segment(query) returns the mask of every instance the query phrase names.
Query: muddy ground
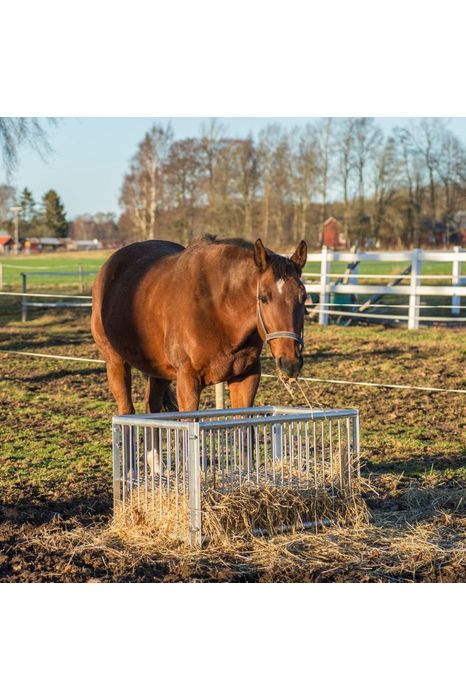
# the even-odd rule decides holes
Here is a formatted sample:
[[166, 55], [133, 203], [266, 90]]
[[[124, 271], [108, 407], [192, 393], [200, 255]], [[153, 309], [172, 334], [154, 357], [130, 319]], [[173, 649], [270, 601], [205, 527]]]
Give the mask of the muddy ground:
[[[183, 546], [111, 528], [111, 417], [115, 411], [102, 366], [2, 355], [0, 379], [1, 431], [0, 478], [0, 581], [466, 581], [466, 499], [465, 395], [318, 384], [304, 386], [313, 405], [360, 408], [366, 516], [357, 521], [308, 533], [233, 542], [196, 553]], [[434, 386], [466, 389], [465, 372], [466, 345], [463, 331], [433, 328], [410, 332], [399, 329], [323, 327], [311, 324], [306, 327], [306, 358], [303, 376]], [[88, 314], [67, 311], [36, 316], [25, 324], [19, 322], [12, 306], [2, 318], [0, 348], [97, 358], [90, 336]], [[290, 404], [290, 396], [275, 379], [262, 380], [257, 402]], [[142, 410], [143, 378], [136, 377], [136, 394]], [[264, 357], [264, 372], [275, 370], [270, 355]], [[202, 406], [212, 405], [212, 391], [203, 396]]]

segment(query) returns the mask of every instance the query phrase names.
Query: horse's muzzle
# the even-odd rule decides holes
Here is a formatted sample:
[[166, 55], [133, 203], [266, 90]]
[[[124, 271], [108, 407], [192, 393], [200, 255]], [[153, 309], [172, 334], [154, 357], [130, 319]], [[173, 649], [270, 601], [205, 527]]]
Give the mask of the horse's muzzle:
[[277, 366], [279, 370], [290, 378], [296, 378], [299, 374], [302, 368], [303, 364], [303, 357], [301, 356], [293, 360], [288, 359], [287, 357], [282, 355], [277, 358]]

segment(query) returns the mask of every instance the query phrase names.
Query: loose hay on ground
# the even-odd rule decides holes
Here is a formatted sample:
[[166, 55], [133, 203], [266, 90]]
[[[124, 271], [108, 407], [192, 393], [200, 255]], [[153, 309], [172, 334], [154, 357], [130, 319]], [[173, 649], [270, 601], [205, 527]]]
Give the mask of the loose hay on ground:
[[[201, 500], [203, 543], [228, 545], [230, 539], [245, 539], [262, 535], [274, 536], [285, 531], [294, 532], [310, 527], [316, 531], [324, 525], [360, 523], [368, 519], [367, 509], [360, 493], [360, 486], [355, 483], [351, 493], [334, 490], [333, 495], [327, 490], [300, 490], [269, 485], [258, 487], [252, 486], [223, 493], [211, 490], [204, 493]], [[156, 540], [172, 540], [186, 541], [190, 529], [188, 497], [180, 493], [177, 497], [166, 492], [151, 494], [154, 500], [146, 498], [143, 491], [139, 499], [128, 505], [118, 507], [115, 513], [112, 526], [121, 537], [134, 539], [140, 533], [144, 540], [148, 535]]]

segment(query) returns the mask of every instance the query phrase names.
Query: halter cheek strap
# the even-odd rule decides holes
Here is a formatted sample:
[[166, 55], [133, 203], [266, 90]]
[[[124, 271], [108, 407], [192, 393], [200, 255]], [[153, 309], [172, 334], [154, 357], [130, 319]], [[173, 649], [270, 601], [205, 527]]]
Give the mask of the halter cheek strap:
[[261, 309], [260, 303], [259, 286], [258, 282], [257, 287], [256, 301], [257, 300], [256, 306], [257, 312], [257, 316], [259, 323], [260, 328], [263, 334], [265, 342], [269, 342], [272, 340], [280, 338], [288, 338], [293, 340], [298, 343], [301, 348], [304, 346], [304, 342], [303, 337], [293, 332], [287, 331], [279, 331], [268, 333], [263, 319]]

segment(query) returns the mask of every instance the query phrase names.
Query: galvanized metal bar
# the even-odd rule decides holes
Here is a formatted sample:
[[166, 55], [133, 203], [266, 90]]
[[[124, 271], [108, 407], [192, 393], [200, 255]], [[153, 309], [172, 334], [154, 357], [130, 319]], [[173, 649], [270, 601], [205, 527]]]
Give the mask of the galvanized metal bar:
[[[256, 468], [256, 483], [259, 487], [260, 479], [259, 475], [260, 465], [260, 447], [259, 434], [259, 430], [258, 426], [254, 426], [254, 441], [256, 460], [255, 458]], [[266, 464], [264, 464], [264, 470], [266, 473]]]
[[175, 450], [174, 454], [175, 464], [175, 506], [177, 517], [179, 510], [179, 465], [180, 467], [179, 458], [179, 437], [180, 433], [179, 429], [175, 429], [174, 438], [174, 442]]
[[133, 460], [133, 426], [129, 426], [128, 429], [129, 432], [128, 449], [129, 462], [128, 467], [129, 484], [130, 500], [130, 507], [133, 508], [133, 471], [134, 467]]
[[339, 463], [340, 483], [340, 487], [342, 490], [344, 486], [343, 481], [343, 471], [342, 452], [342, 448], [341, 423], [340, 419], [337, 420], [338, 434], [338, 453]]
[[349, 488], [351, 488], [352, 472], [352, 467], [351, 444], [350, 420], [351, 418], [346, 418], [346, 424], [347, 440], [346, 438], [347, 446], [347, 466], [348, 476]]
[[322, 467], [322, 471], [323, 483], [325, 483], [325, 425], [323, 421], [321, 424], [321, 449]]
[[294, 431], [295, 423], [289, 423], [288, 428], [289, 443], [290, 447], [289, 462], [289, 470], [288, 481], [290, 486], [294, 485], [293, 484], [293, 473], [295, 456], [296, 452], [295, 447], [295, 436]]
[[[289, 407], [260, 407], [252, 409], [230, 409], [223, 411], [199, 411], [194, 413], [182, 412], [177, 413], [134, 415], [117, 416], [112, 419], [114, 423], [122, 425], [144, 425], [156, 427], [155, 423], [161, 423], [165, 427], [182, 427], [184, 420], [189, 418], [198, 419], [201, 427], [215, 430], [232, 425], [229, 421], [204, 421], [207, 416], [217, 413], [222, 416], [227, 412], [229, 416], [248, 415], [253, 414], [253, 417], [235, 419], [235, 425], [251, 425], [276, 422], [278, 415], [283, 423], [299, 419], [325, 420], [340, 417], [352, 416], [357, 414], [357, 409], [307, 410], [303, 407], [293, 409]], [[255, 413], [259, 414], [254, 417]]]
[[170, 501], [170, 496], [171, 492], [170, 488], [171, 468], [171, 429], [166, 429], [166, 456], [167, 454], [166, 463], [166, 473], [167, 495], [167, 503], [169, 507]]
[[151, 442], [150, 446], [152, 455], [151, 466], [151, 486], [152, 506], [153, 512], [155, 509], [155, 432], [153, 428], [151, 428]]
[[161, 518], [163, 511], [163, 490], [162, 486], [163, 470], [162, 433], [162, 428], [157, 431], [158, 435], [158, 455], [159, 477], [159, 513]]
[[137, 490], [137, 495], [138, 509], [140, 510], [141, 506], [140, 487], [140, 452], [139, 437], [140, 439], [139, 430], [140, 430], [139, 426], [136, 426], [136, 468]]
[[301, 426], [302, 426], [301, 422], [298, 422], [296, 427], [297, 435], [297, 443], [298, 451], [297, 456], [298, 482], [298, 487], [301, 487], [302, 465], [302, 439]]
[[112, 429], [113, 433], [113, 447], [112, 451], [113, 463], [113, 506], [115, 511], [120, 506], [122, 497], [121, 469], [120, 458], [120, 444], [121, 428], [114, 425]]
[[202, 522], [201, 509], [200, 452], [199, 425], [195, 423], [190, 423], [188, 429], [188, 461], [189, 483], [189, 534], [190, 544], [196, 547], [200, 547], [202, 543]]
[[144, 470], [144, 476], [145, 498], [145, 507], [146, 513], [148, 510], [148, 469], [147, 446], [147, 427], [143, 427], [143, 448]]
[[307, 420], [304, 425], [305, 425], [305, 450], [306, 472], [306, 485], [309, 489], [310, 471], [310, 450], [309, 427], [309, 423]]
[[332, 421], [329, 421], [328, 424], [329, 446], [330, 458], [330, 475], [331, 489], [332, 497], [334, 497], [334, 471], [333, 448], [333, 430]]
[[360, 448], [359, 425], [359, 411], [355, 415], [352, 420], [353, 424], [353, 448], [355, 455], [357, 474], [360, 478]]

